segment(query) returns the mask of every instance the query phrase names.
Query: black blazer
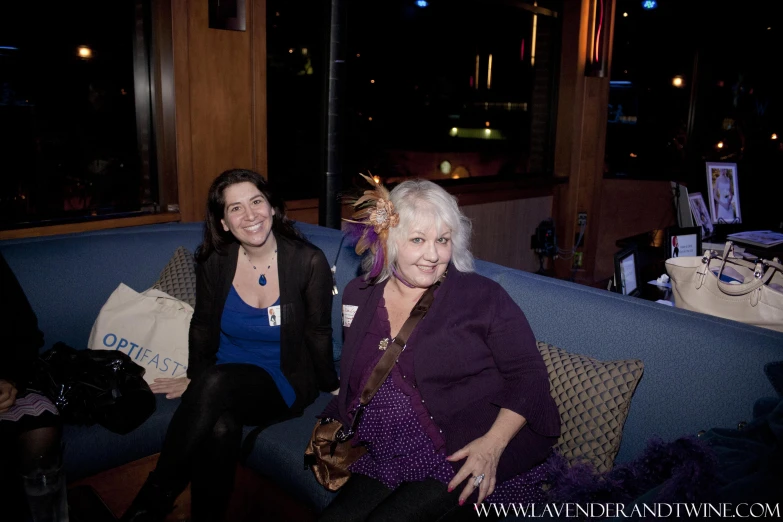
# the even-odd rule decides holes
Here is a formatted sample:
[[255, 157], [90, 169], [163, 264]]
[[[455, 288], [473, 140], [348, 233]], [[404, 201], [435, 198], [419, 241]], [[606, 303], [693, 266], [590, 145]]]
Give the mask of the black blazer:
[[[332, 304], [332, 275], [324, 253], [312, 244], [275, 235], [277, 241], [278, 271], [280, 291], [281, 333], [281, 370], [297, 394], [291, 409], [297, 415], [318, 396], [319, 391], [333, 391], [339, 384], [333, 361], [331, 316]], [[240, 244], [232, 243], [225, 254], [214, 253], [204, 262], [197, 266], [196, 304], [189, 331], [189, 360], [187, 374], [189, 378], [196, 379], [209, 367], [216, 364], [222, 314], [235, 274]]]

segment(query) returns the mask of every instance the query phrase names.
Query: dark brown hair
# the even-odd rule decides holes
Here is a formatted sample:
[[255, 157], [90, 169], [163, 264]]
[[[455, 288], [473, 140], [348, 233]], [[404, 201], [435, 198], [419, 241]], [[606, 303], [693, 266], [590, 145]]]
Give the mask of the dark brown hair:
[[224, 230], [220, 221], [224, 218], [225, 202], [225, 190], [229, 187], [239, 183], [248, 182], [256, 186], [274, 210], [272, 230], [276, 235], [299, 241], [306, 241], [285, 215], [285, 203], [271, 191], [268, 183], [261, 175], [254, 171], [243, 169], [232, 169], [222, 173], [213, 181], [208, 194], [203, 241], [196, 251], [196, 258], [197, 262], [204, 262], [214, 251], [222, 255], [228, 245], [237, 241], [233, 234]]

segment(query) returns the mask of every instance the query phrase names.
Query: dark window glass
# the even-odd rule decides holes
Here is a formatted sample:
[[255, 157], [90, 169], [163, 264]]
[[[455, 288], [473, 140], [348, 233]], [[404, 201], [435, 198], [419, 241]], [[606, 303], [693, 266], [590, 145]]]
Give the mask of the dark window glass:
[[[670, 177], [684, 170], [695, 45], [691, 20], [679, 16], [684, 10], [676, 5], [684, 2], [658, 2], [657, 9], [645, 10], [639, 0], [617, 0], [606, 143], [607, 172], [613, 176], [643, 178]], [[660, 32], [665, 29], [666, 37]]]
[[783, 207], [778, 201], [783, 185], [783, 147], [781, 140], [783, 125], [783, 94], [772, 55], [783, 45], [783, 2], [748, 2], [730, 9], [718, 9], [702, 2], [658, 2], [657, 9], [645, 11], [638, 0], [618, 0], [617, 5], [606, 146], [607, 175], [683, 181], [691, 193], [700, 192], [708, 199], [706, 162], [736, 163], [743, 224], [752, 227], [779, 227], [783, 218]]
[[[10, 228], [75, 221], [140, 212], [154, 207], [155, 177], [151, 134], [147, 53], [148, 2], [128, 0], [85, 0], [78, 2], [4, 2], [0, 19], [0, 228]], [[134, 83], [140, 80], [143, 88], [139, 93]], [[145, 128], [137, 127], [137, 121], [144, 122]]]
[[325, 77], [327, 61], [326, 46], [330, 3], [319, 0], [267, 0], [267, 95], [268, 163], [269, 179], [286, 199], [317, 198], [323, 171], [322, 134], [325, 120], [324, 107]]
[[552, 173], [555, 85], [559, 65], [560, 23], [555, 10], [559, 2], [537, 2], [542, 9], [520, 2], [434, 0], [425, 2], [407, 1], [368, 2], [349, 0], [345, 108], [346, 140], [345, 155], [345, 184], [355, 181], [357, 172], [371, 172], [390, 183], [414, 176], [436, 180], [494, 177], [518, 178]]
[[342, 44], [344, 61], [337, 78], [343, 90], [334, 109], [339, 115], [331, 139], [327, 132], [330, 3], [313, 0], [267, 1], [268, 61], [268, 149], [269, 177], [288, 199], [318, 196], [327, 163], [324, 151], [330, 146], [338, 158], [334, 169], [342, 171], [344, 188], [353, 186], [360, 172], [381, 176], [388, 184], [410, 176], [442, 180], [506, 176], [513, 179], [551, 174], [560, 37], [559, 1], [524, 2], [484, 0], [428, 0], [343, 1], [344, 17], [338, 19], [336, 40]]

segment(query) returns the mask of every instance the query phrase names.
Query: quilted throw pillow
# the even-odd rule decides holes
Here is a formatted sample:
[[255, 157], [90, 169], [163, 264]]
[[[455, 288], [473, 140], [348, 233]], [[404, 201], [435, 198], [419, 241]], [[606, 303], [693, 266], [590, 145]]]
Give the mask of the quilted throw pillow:
[[153, 288], [164, 292], [169, 295], [187, 303], [195, 308], [196, 298], [196, 278], [194, 255], [185, 248], [180, 246], [176, 250], [161, 273]]
[[556, 446], [564, 457], [572, 464], [580, 460], [588, 460], [599, 473], [609, 471], [619, 450], [624, 424], [630, 409], [632, 396], [642, 376], [644, 368], [642, 361], [636, 359], [609, 361], [600, 361], [581, 355], [573, 354], [544, 342], [538, 342], [538, 348], [546, 364], [550, 381], [550, 392], [556, 403], [561, 417], [561, 435]]

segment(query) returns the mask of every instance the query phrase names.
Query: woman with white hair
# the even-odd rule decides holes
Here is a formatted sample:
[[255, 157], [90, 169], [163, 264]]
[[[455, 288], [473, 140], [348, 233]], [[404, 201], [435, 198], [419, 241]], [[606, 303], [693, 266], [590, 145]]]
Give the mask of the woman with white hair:
[[[403, 182], [389, 194], [383, 186], [367, 178], [376, 187], [354, 204], [357, 209], [350, 225], [358, 239], [356, 253], [369, 252], [363, 263], [365, 275], [349, 283], [343, 295], [344, 343], [341, 362], [341, 391], [321, 416], [338, 420], [347, 428], [359, 416], [352, 442], [368, 451], [350, 466], [351, 477], [322, 515], [320, 521], [449, 520], [476, 516], [473, 508], [461, 507], [465, 502], [542, 502], [543, 463], [560, 434], [560, 418], [550, 393], [547, 370], [524, 314], [500, 285], [474, 272], [474, 261], [469, 249], [471, 224], [458, 208], [456, 200], [435, 183], [421, 180]], [[424, 317], [415, 324], [391, 370], [365, 407], [359, 408], [360, 396], [385, 350], [392, 345], [407, 320], [424, 307]], [[428, 294], [432, 300], [427, 308], [419, 302]]]

